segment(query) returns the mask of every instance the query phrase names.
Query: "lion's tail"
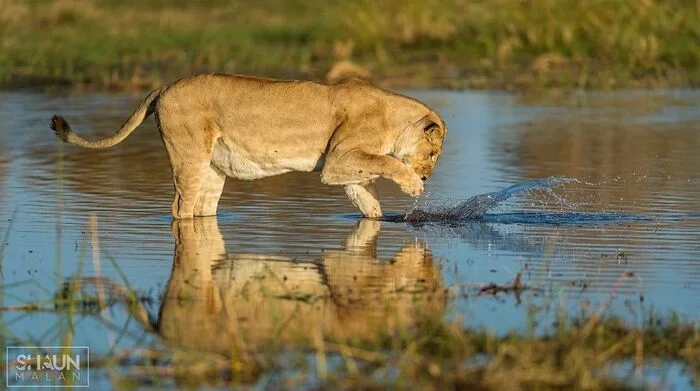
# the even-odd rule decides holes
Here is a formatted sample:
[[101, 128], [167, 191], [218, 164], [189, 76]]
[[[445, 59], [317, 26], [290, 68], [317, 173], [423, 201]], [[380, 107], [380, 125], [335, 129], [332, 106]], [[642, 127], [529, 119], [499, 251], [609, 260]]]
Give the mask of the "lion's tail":
[[155, 111], [155, 105], [160, 95], [166, 87], [164, 86], [151, 92], [135, 110], [129, 118], [114, 135], [100, 140], [88, 140], [80, 136], [73, 132], [67, 122], [62, 116], [54, 115], [51, 120], [50, 127], [54, 131], [58, 138], [67, 143], [91, 149], [101, 149], [108, 148], [117, 144], [125, 139], [150, 115]]

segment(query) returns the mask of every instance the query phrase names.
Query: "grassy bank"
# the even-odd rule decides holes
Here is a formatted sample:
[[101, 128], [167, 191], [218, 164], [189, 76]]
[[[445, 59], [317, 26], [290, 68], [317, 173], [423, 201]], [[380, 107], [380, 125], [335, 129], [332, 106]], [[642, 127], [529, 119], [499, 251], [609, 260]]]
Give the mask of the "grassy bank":
[[206, 1], [120, 0], [86, 1], [78, 0], [36, 1], [0, 0], [0, 86], [7, 88], [56, 85], [122, 89], [146, 89], [188, 73], [214, 71], [324, 80], [335, 64], [341, 63], [332, 76], [356, 73], [371, 75], [374, 80], [390, 86], [500, 88], [607, 88], [641, 86], [696, 85], [700, 79], [700, 5], [696, 0], [534, 0], [522, 1], [500, 0], [390, 0], [379, 2], [368, 0], [320, 3], [297, 0], [261, 0], [253, 2]]

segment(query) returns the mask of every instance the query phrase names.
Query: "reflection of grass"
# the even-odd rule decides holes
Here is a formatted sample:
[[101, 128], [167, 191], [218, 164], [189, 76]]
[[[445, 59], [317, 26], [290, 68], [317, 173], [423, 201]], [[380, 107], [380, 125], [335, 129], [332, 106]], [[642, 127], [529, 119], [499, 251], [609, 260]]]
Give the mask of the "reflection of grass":
[[[593, 312], [571, 319], [559, 317], [552, 333], [546, 336], [516, 333], [498, 336], [487, 330], [465, 329], [459, 319], [449, 322], [440, 316], [428, 316], [413, 327], [390, 334], [381, 328], [361, 341], [350, 339], [337, 340], [323, 335], [300, 336], [297, 344], [284, 344], [269, 341], [267, 345], [234, 350], [227, 356], [160, 345], [118, 348], [106, 355], [95, 354], [91, 365], [95, 368], [106, 368], [110, 373], [110, 380], [122, 385], [170, 381], [195, 387], [206, 385], [227, 386], [254, 383], [278, 384], [291, 388], [318, 382], [328, 388], [374, 388], [499, 389], [541, 388], [576, 389], [628, 389], [627, 383], [612, 373], [617, 364], [630, 363], [639, 370], [659, 360], [684, 363], [696, 381], [700, 380], [700, 330], [697, 325], [672, 316], [659, 317], [650, 312], [638, 327], [631, 328], [619, 319]], [[125, 304], [146, 329], [151, 330], [140, 299], [132, 301], [134, 294], [130, 290], [104, 278], [84, 278], [68, 282], [65, 289], [80, 289], [80, 291], [61, 292], [55, 302], [54, 310], [67, 307], [82, 308], [81, 315], [101, 318], [100, 312], [108, 310], [104, 305]], [[90, 292], [91, 287], [104, 290], [105, 298]], [[536, 309], [532, 322], [539, 323]], [[220, 335], [221, 341], [228, 341], [230, 336]]]
[[[245, 386], [256, 383], [263, 388], [324, 388], [403, 389], [629, 389], [628, 382], [613, 372], [620, 363], [630, 364], [641, 371], [645, 365], [661, 362], [679, 362], [685, 365], [696, 382], [700, 381], [700, 327], [673, 315], [662, 317], [647, 313], [637, 327], [630, 327], [621, 320], [604, 314], [607, 302], [593, 312], [584, 312], [571, 320], [561, 313], [548, 335], [513, 333], [499, 336], [488, 330], [465, 328], [461, 320], [446, 321], [442, 311], [425, 313], [423, 318], [404, 328], [379, 327], [360, 339], [355, 336], [346, 338], [310, 332], [284, 342], [271, 338], [256, 346], [251, 340], [239, 344], [238, 337], [226, 329], [214, 337], [232, 349], [225, 355], [199, 350], [179, 349], [177, 340], [145, 344], [143, 335], [134, 336], [127, 328], [131, 319], [137, 319], [141, 331], [158, 332], [158, 323], [152, 320], [146, 308], [153, 301], [132, 289], [116, 261], [109, 259], [123, 280], [121, 284], [99, 275], [100, 255], [96, 218], [92, 217], [89, 225], [95, 277], [82, 276], [82, 265], [78, 269], [77, 276], [64, 281], [51, 300], [1, 308], [0, 311], [55, 313], [67, 326], [57, 334], [64, 346], [72, 345], [80, 330], [75, 327], [80, 318], [91, 317], [100, 322], [107, 334], [118, 331], [118, 335], [110, 337], [108, 352], [91, 351], [91, 367], [96, 374], [107, 373], [109, 382], [117, 388], [162, 385], [171, 389], [173, 384], [189, 388]], [[474, 287], [473, 296], [513, 294], [517, 296], [534, 287], [523, 284], [519, 272], [510, 284]], [[41, 345], [53, 342], [48, 334], [26, 341], [10, 335], [8, 326], [2, 324], [0, 339], [16, 344]], [[129, 317], [121, 327], [108, 316], [118, 305], [126, 309]], [[529, 312], [531, 330], [543, 325], [542, 312], [533, 306]], [[332, 297], [277, 296], [278, 301], [291, 300], [315, 303]], [[406, 293], [418, 301], [435, 292]], [[119, 343], [127, 335], [135, 340], [133, 348]], [[21, 287], [26, 282], [17, 282], [2, 289]], [[625, 273], [619, 279], [618, 284], [628, 277]], [[189, 299], [177, 296], [178, 302]]]
[[0, 244], [0, 277], [2, 277], [4, 272], [4, 253], [5, 249], [9, 242], [9, 237], [12, 230], [12, 226], [16, 217], [17, 211], [16, 209], [9, 220], [9, 224], [8, 224], [2, 237], [2, 241]]
[[241, 72], [265, 75], [321, 78], [335, 60], [350, 59], [372, 69], [378, 78], [394, 84], [488, 87], [609, 87], [645, 84], [684, 84], [700, 81], [700, 10], [695, 1], [677, 0], [618, 1], [502, 0], [406, 0], [330, 2], [323, 4], [294, 0], [178, 2], [133, 0], [89, 2], [78, 0], [36, 1], [0, 0], [0, 81], [7, 86], [30, 83], [61, 82], [120, 88], [146, 88], [186, 73], [201, 71]]

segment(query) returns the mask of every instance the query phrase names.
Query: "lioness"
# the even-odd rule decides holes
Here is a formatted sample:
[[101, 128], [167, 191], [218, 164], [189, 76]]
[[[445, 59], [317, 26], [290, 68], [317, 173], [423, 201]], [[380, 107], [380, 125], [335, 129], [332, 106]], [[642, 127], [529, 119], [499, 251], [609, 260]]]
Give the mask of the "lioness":
[[60, 139], [71, 144], [94, 149], [108, 148], [121, 142], [148, 116], [153, 113], [171, 164], [176, 194], [171, 209], [174, 218], [179, 219], [215, 215], [226, 176], [249, 180], [295, 171], [321, 171], [321, 182], [331, 185], [344, 185], [347, 195], [364, 216], [378, 219], [382, 214], [375, 187], [375, 178], [384, 177], [397, 183], [405, 193], [416, 197], [424, 191], [423, 182], [432, 172], [440, 154], [447, 129], [445, 123], [437, 113], [419, 101], [381, 89], [365, 81], [351, 79], [328, 85], [305, 81], [290, 81], [222, 74], [205, 74], [184, 78], [152, 91], [113, 136], [100, 140], [90, 141], [74, 133], [63, 117], [54, 115], [50, 125]]

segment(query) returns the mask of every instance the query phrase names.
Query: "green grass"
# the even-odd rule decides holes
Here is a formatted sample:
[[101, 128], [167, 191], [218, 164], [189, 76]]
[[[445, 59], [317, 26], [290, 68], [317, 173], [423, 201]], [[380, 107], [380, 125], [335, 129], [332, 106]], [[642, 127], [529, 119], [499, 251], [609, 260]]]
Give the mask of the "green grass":
[[78, 0], [35, 1], [0, 0], [0, 85], [7, 88], [37, 85], [41, 86], [61, 84], [98, 88], [139, 89], [149, 88], [187, 73], [213, 71], [322, 80], [335, 62], [348, 59], [372, 71], [375, 79], [387, 85], [434, 87], [545, 88], [607, 88], [637, 86], [696, 85], [700, 79], [700, 8], [696, 0], [527, 0], [435, 0], [319, 2], [268, 0], [241, 3], [217, 0], [200, 2], [172, 2], [159, 0], [86, 2]]
[[[328, 335], [300, 335], [297, 340], [281, 342], [271, 338], [265, 345], [232, 346], [228, 355], [179, 347], [176, 341], [140, 344], [107, 352], [91, 352], [91, 369], [108, 371], [114, 386], [131, 388], [151, 384], [176, 384], [193, 388], [206, 386], [237, 387], [276, 381], [276, 387], [295, 388], [311, 386], [330, 389], [346, 388], [357, 389], [467, 389], [490, 390], [513, 389], [568, 389], [607, 390], [635, 389], [626, 378], [627, 372], [614, 373], [615, 367], [626, 363], [639, 370], [656, 363], [681, 363], [696, 385], [700, 380], [700, 329], [697, 323], [680, 318], [672, 314], [660, 316], [652, 311], [645, 311], [636, 326], [606, 313], [604, 305], [595, 311], [583, 311], [577, 317], [558, 316], [545, 335], [519, 331], [498, 335], [487, 329], [465, 328], [461, 319], [445, 320], [442, 313], [428, 314], [413, 326], [394, 330], [379, 328], [361, 338], [337, 339]], [[144, 307], [153, 304], [124, 286], [104, 278], [79, 277], [68, 281], [52, 301], [2, 308], [6, 311], [55, 313], [60, 318], [71, 314], [103, 320], [105, 327], [120, 329], [103, 315], [114, 306], [123, 306], [142, 326], [144, 331], [153, 332]], [[531, 305], [532, 323], [544, 326], [549, 316]], [[222, 332], [219, 338], [229, 344], [235, 337]], [[95, 294], [95, 290], [104, 289], [104, 297]], [[127, 331], [122, 327], [119, 338]]]
[[[54, 314], [61, 326], [58, 335], [65, 346], [72, 345], [78, 319], [91, 318], [103, 325], [112, 347], [107, 352], [91, 351], [90, 365], [93, 376], [104, 376], [117, 389], [131, 389], [152, 385], [195, 389], [208, 386], [241, 388], [257, 385], [263, 388], [378, 389], [466, 389], [489, 390], [516, 389], [568, 389], [605, 390], [635, 389], [629, 382], [630, 371], [614, 373], [617, 365], [630, 364], [634, 370], [660, 363], [681, 363], [696, 385], [700, 380], [700, 328], [697, 323], [671, 314], [662, 316], [642, 308], [636, 326], [606, 313], [608, 301], [593, 309], [583, 307], [579, 316], [568, 317], [564, 309], [553, 320], [548, 304], [528, 305], [528, 325], [522, 330], [499, 335], [488, 329], [466, 327], [460, 318], [446, 320], [444, 311], [428, 311], [419, 319], [403, 327], [378, 327], [362, 335], [346, 336], [327, 331], [305, 332], [292, 338], [271, 338], [257, 342], [240, 340], [247, 326], [222, 329], [218, 335], [209, 336], [230, 347], [226, 354], [179, 346], [179, 341], [156, 338], [151, 342], [127, 328], [132, 318], [142, 333], [160, 333], [158, 322], [152, 319], [154, 300], [133, 289], [115, 260], [109, 259], [123, 283], [99, 276], [82, 276], [82, 259], [76, 276], [64, 280], [54, 294], [42, 287], [48, 299], [26, 302], [21, 295], [11, 295], [6, 290], [37, 282], [32, 280], [0, 287], [4, 293], [22, 304], [0, 308], [6, 312]], [[490, 300], [480, 295], [526, 295], [535, 288], [522, 284], [520, 274], [510, 284], [492, 288], [473, 287], [473, 300]], [[96, 218], [91, 217], [89, 225], [94, 270], [99, 270], [101, 262]], [[404, 293], [418, 300], [444, 300], [449, 303], [457, 293], [448, 288], [437, 292]], [[0, 322], [0, 338], [11, 344], [19, 344], [28, 337], [12, 335], [4, 323]], [[129, 316], [122, 327], [111, 320], [116, 307], [121, 307]], [[33, 345], [51, 344], [50, 335], [28, 338]], [[270, 296], [268, 301], [309, 300], [304, 297]], [[293, 316], [284, 321], [282, 330], [295, 321]], [[134, 342], [118, 346], [115, 342], [134, 338]], [[178, 295], [179, 303], [190, 300]], [[329, 297], [319, 297], [314, 300], [334, 300]], [[392, 308], [385, 308], [390, 320]], [[535, 329], [550, 331], [535, 334]]]

